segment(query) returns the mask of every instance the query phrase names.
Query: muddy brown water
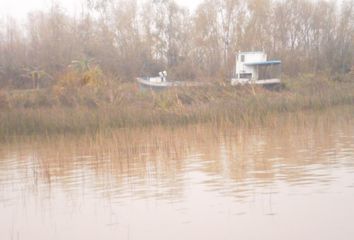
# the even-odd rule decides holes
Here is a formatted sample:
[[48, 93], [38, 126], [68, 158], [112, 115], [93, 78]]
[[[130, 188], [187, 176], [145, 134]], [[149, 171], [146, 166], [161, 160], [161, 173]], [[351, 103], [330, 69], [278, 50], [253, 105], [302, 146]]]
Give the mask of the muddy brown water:
[[173, 239], [282, 239], [343, 239], [354, 239], [354, 109], [338, 109], [319, 113], [302, 113], [275, 118], [262, 126], [245, 128], [228, 125], [217, 127], [206, 125], [197, 125], [172, 129], [162, 128], [127, 130], [117, 130], [108, 136], [54, 137], [41, 140], [27, 139], [0, 144], [0, 239], [51, 240], [73, 239], [77, 240], [146, 239], [160, 240]]

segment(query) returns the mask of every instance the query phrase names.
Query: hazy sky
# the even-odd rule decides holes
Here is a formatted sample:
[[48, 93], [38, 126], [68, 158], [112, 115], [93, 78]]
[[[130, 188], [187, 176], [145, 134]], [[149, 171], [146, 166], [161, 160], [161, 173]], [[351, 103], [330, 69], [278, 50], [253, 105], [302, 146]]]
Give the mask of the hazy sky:
[[[26, 17], [27, 13], [34, 10], [44, 9], [48, 9], [53, 1], [54, 0], [0, 0], [0, 16], [8, 15], [13, 16], [20, 18]], [[64, 7], [70, 11], [74, 12], [79, 10], [81, 5], [84, 0], [56, 0], [55, 2], [61, 3]], [[196, 7], [202, 0], [175, 0], [179, 4], [188, 7], [192, 10], [196, 8]]]

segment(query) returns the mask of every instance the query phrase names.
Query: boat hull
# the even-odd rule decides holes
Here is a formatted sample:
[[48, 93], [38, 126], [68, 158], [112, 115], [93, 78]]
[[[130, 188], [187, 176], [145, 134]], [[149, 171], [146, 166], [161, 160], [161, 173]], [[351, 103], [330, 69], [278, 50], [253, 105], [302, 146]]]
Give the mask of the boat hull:
[[271, 85], [280, 84], [281, 82], [281, 80], [276, 78], [270, 79], [262, 79], [253, 81], [249, 79], [242, 79], [238, 78], [237, 80], [236, 78], [231, 80], [231, 85], [233, 86], [249, 84], [262, 85]]
[[[150, 78], [138, 78], [136, 79], [142, 89], [148, 89], [161, 90], [174, 87], [186, 87], [201, 86], [204, 84], [197, 82], [192, 82], [172, 81], [159, 81], [161, 82], [154, 81], [150, 81]], [[152, 78], [155, 79], [157, 78]]]

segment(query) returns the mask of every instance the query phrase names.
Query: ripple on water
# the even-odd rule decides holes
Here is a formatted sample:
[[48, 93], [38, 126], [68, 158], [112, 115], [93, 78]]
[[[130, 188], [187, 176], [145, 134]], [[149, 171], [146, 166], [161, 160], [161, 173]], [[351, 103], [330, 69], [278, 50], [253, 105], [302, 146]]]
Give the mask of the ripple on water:
[[[40, 227], [42, 239], [62, 239], [58, 232], [63, 232], [70, 239], [94, 239], [94, 235], [106, 239], [144, 239], [151, 235], [156, 240], [174, 236], [178, 239], [214, 239], [215, 233], [226, 234], [218, 237], [224, 239], [260, 239], [271, 232], [277, 232], [281, 229], [297, 239], [304, 239], [302, 233], [308, 231], [308, 227], [320, 229], [328, 235], [345, 231], [350, 237], [354, 236], [351, 224], [354, 220], [352, 204], [354, 200], [354, 122], [344, 123], [335, 119], [328, 126], [328, 119], [318, 117], [315, 122], [298, 126], [293, 123], [253, 130], [237, 128], [220, 129], [220, 134], [209, 126], [186, 129], [143, 131], [133, 134], [117, 132], [114, 138], [103, 139], [97, 145], [92, 139], [80, 138], [54, 143], [44, 141], [35, 145], [26, 142], [0, 148], [0, 236], [10, 239], [10, 232], [18, 232], [21, 237], [28, 236], [28, 240], [41, 240], [34, 232]], [[283, 239], [290, 236], [279, 234], [274, 239]], [[289, 225], [298, 227], [296, 232], [289, 229]], [[328, 222], [340, 222], [340, 227]], [[132, 143], [125, 142], [127, 136]]]

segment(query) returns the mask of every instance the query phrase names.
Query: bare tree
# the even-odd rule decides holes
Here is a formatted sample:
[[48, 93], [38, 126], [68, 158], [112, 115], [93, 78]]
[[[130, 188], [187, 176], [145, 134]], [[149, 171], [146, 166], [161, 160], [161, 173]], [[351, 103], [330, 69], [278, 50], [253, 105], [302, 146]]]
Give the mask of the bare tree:
[[76, 16], [68, 15], [59, 4], [53, 4], [48, 10], [29, 13], [26, 23], [21, 23], [10, 17], [1, 23], [0, 34], [0, 86], [37, 88], [38, 83], [33, 84], [23, 74], [23, 69], [45, 72], [54, 77], [67, 71], [67, 66], [75, 60], [94, 59], [96, 64], [108, 75], [120, 80], [129, 81], [140, 75], [151, 75], [166, 69], [176, 77], [181, 79], [194, 78], [218, 79], [222, 77], [229, 77], [234, 68], [234, 56], [237, 51], [254, 50], [264, 50], [271, 55], [283, 59], [283, 71], [291, 76], [299, 73], [325, 71], [340, 75], [346, 73], [352, 68], [354, 60], [354, 0], [345, 0], [339, 3], [333, 0], [244, 0], [204, 0], [193, 13], [180, 6], [173, 0], [147, 0], [143, 2], [136, 0], [87, 0], [87, 6]]

